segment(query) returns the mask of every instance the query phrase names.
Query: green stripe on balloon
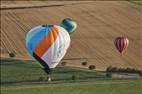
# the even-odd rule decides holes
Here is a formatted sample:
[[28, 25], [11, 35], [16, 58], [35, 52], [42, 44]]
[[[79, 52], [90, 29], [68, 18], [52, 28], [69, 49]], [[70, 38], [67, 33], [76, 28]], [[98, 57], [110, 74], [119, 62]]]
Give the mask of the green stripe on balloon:
[[77, 23], [73, 20], [69, 18], [65, 18], [67, 19], [63, 19], [60, 26], [64, 28], [68, 31], [69, 34], [73, 33], [76, 29], [77, 27]]

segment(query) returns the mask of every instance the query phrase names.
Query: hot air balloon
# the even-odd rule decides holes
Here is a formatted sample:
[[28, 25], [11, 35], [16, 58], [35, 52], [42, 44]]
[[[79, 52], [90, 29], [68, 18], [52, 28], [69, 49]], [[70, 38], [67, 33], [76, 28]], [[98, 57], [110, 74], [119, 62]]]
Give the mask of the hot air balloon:
[[66, 54], [68, 47], [69, 49], [70, 41], [70, 36], [67, 31], [63, 28], [59, 26], [55, 25], [40, 25], [35, 27], [28, 32], [26, 36], [26, 47], [29, 53], [43, 66], [44, 70], [47, 74], [51, 74], [52, 70], [53, 69], [57, 66], [60, 61], [64, 56]]
[[129, 44], [129, 42], [128, 38], [124, 37], [117, 37], [114, 42], [114, 44], [117, 49], [120, 53], [121, 54], [123, 54], [125, 50], [126, 50]]
[[77, 23], [73, 20], [70, 18], [65, 18], [67, 19], [63, 19], [63, 21], [62, 21], [60, 26], [66, 29], [70, 34], [75, 31], [77, 27]]

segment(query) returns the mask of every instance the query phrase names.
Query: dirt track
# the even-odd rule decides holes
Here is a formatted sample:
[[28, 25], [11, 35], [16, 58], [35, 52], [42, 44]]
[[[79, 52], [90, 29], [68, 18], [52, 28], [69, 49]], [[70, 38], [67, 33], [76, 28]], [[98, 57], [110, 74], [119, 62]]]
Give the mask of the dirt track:
[[[1, 8], [5, 8], [1, 10], [1, 56], [7, 56], [11, 52], [15, 52], [17, 57], [31, 58], [25, 48], [25, 37], [26, 33], [33, 27], [37, 25], [44, 24], [59, 24], [62, 19], [70, 17], [77, 21], [78, 25], [78, 29], [75, 33], [71, 35], [72, 41], [71, 46], [68, 52], [65, 57], [65, 61], [69, 62], [68, 64], [72, 66], [81, 66], [80, 62], [86, 61], [90, 64], [95, 64], [98, 69], [104, 69], [110, 65], [120, 67], [130, 67], [142, 69], [142, 65], [142, 11], [136, 7], [132, 4], [128, 2], [124, 1], [95, 1], [91, 2], [71, 4], [68, 2], [64, 3], [64, 2], [61, 3], [65, 6], [47, 7], [37, 8], [11, 9], [5, 7], [8, 7], [7, 3], [3, 2]], [[130, 42], [129, 46], [126, 53], [122, 56], [118, 53], [113, 44], [114, 38], [119, 36], [125, 36], [129, 38]], [[30, 2], [28, 7], [33, 4]], [[23, 7], [26, 7], [23, 2]], [[52, 5], [56, 4], [54, 1]], [[46, 3], [48, 4], [50, 5], [50, 3]]]

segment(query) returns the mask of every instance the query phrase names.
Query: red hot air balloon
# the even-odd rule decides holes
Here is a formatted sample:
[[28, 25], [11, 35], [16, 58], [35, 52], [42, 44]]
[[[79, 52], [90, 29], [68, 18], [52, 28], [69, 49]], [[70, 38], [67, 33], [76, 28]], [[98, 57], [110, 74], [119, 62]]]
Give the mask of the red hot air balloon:
[[128, 38], [124, 37], [117, 37], [114, 42], [114, 44], [118, 51], [122, 54], [124, 53], [124, 52], [127, 48], [129, 44], [129, 42]]

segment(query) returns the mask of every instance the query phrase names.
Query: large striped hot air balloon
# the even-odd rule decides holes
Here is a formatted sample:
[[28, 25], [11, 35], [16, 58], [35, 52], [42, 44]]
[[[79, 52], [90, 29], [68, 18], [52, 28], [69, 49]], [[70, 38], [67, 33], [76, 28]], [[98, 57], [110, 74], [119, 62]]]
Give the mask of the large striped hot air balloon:
[[68, 47], [69, 49], [70, 41], [70, 37], [67, 31], [63, 28], [59, 26], [55, 25], [39, 25], [41, 26], [37, 26], [32, 29], [27, 33], [26, 40], [26, 46], [29, 52], [35, 59], [39, 61], [42, 66], [43, 64], [44, 70], [47, 72], [45, 73], [50, 73], [52, 69], [56, 67], [60, 61], [64, 56], [66, 54]]
[[124, 37], [117, 37], [114, 42], [114, 44], [118, 51], [122, 54], [124, 53], [124, 52], [127, 48], [129, 44], [129, 42], [128, 38]]

